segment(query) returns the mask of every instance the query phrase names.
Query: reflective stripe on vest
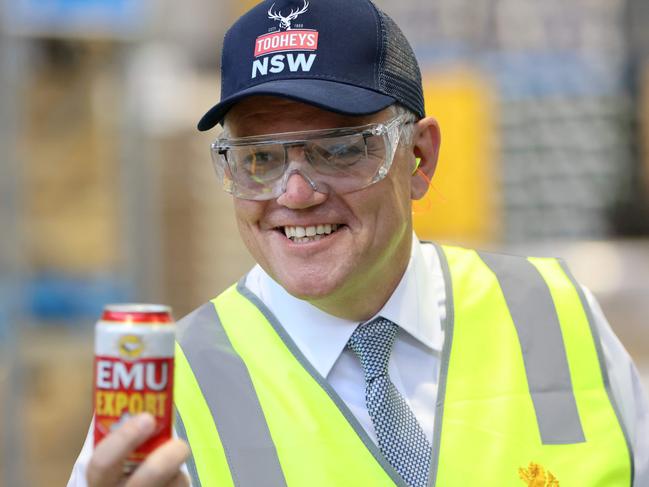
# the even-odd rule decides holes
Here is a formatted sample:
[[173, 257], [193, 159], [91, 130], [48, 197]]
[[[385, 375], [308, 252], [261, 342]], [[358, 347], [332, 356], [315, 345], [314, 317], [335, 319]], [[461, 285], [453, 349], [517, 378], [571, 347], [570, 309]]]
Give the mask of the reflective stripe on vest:
[[[599, 342], [589, 322], [581, 290], [556, 260], [500, 256], [451, 247], [438, 248], [447, 286], [447, 317], [437, 403], [430, 487], [526, 485], [519, 479], [519, 470], [534, 462], [553, 474], [563, 486], [631, 486], [631, 454], [607, 390], [608, 382], [598, 352]], [[309, 486], [404, 485], [337, 394], [309, 364], [267, 308], [240, 283], [179, 322], [176, 375], [177, 432], [190, 443], [193, 458], [188, 464], [194, 486]]]
[[[176, 389], [175, 401], [198, 472], [198, 479], [203, 487], [224, 485], [305, 486], [405, 486], [348, 409], [326, 382], [307, 362], [262, 303], [240, 285], [229, 289], [210, 303], [179, 322], [177, 380], [200, 383], [200, 392], [188, 393]], [[246, 423], [250, 421], [257, 423], [261, 420], [266, 422], [272, 441], [257, 427], [253, 434]], [[191, 436], [194, 428], [205, 430], [214, 429], [216, 434]], [[268, 461], [270, 447], [278, 455], [275, 463]], [[241, 431], [245, 439], [236, 437], [237, 431]], [[245, 478], [254, 474], [260, 481]], [[209, 456], [202, 451], [205, 446], [210, 451]], [[199, 409], [202, 400], [206, 407]]]
[[607, 391], [607, 383], [593, 334], [578, 285], [569, 277], [556, 259], [526, 258], [477, 252], [460, 248], [444, 247], [447, 295], [454, 297], [446, 325], [446, 344], [439, 387], [443, 398], [435, 420], [443, 422], [434, 447], [439, 451], [433, 485], [445, 486], [466, 485], [523, 485], [518, 470], [534, 463], [553, 475], [562, 486], [632, 486], [631, 451]]
[[523, 361], [527, 383], [534, 407], [542, 444], [559, 444], [582, 443], [585, 439], [575, 400], [561, 329], [556, 311], [547, 285], [532, 263], [526, 259], [512, 258], [506, 255], [479, 253], [480, 257], [495, 275], [510, 313], [523, 354]]
[[[180, 371], [184, 380], [191, 369], [200, 388], [207, 407], [212, 417], [210, 426], [217, 425], [219, 441], [219, 469], [209, 469], [208, 463], [200, 462], [196, 469], [200, 481], [211, 470], [215, 470], [213, 478], [219, 478], [219, 486], [225, 477], [230, 480], [229, 485], [244, 486], [275, 485], [286, 486], [274, 444], [245, 365], [232, 346], [219, 322], [214, 306], [210, 303], [199, 308], [191, 318], [191, 329], [180, 329], [179, 342], [182, 348], [176, 351], [181, 363]], [[185, 412], [186, 408], [197, 406], [176, 400], [183, 427], [181, 431], [187, 432], [189, 423], [195, 418], [191, 411]], [[250, 468], [250, 458], [254, 458], [257, 468]], [[223, 456], [227, 457], [227, 465], [223, 464]], [[207, 486], [213, 483], [200, 482]], [[189, 437], [190, 446], [194, 443]]]

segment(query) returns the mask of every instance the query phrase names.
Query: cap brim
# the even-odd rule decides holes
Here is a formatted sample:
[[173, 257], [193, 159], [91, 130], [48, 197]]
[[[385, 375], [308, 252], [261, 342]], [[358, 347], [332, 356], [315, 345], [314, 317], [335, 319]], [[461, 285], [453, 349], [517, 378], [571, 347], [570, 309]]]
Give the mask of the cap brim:
[[222, 121], [229, 110], [234, 104], [247, 97], [257, 95], [275, 96], [289, 99], [309, 104], [322, 109], [346, 115], [366, 115], [375, 113], [395, 103], [396, 99], [372, 90], [338, 82], [316, 79], [285, 79], [272, 81], [254, 86], [226, 98], [209, 110], [198, 123], [198, 130], [203, 131], [209, 130]]

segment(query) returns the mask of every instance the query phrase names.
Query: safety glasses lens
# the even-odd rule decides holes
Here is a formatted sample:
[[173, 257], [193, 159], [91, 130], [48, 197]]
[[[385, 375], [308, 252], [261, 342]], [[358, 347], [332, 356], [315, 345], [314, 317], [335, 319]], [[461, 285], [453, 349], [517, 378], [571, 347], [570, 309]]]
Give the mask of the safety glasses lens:
[[218, 176], [222, 180], [225, 190], [240, 198], [259, 200], [268, 199], [279, 196], [287, 171], [298, 172], [308, 176], [317, 185], [326, 186], [342, 194], [361, 189], [381, 179], [387, 172], [391, 163], [399, 132], [400, 120], [396, 119], [385, 125], [377, 125], [371, 130], [366, 127], [361, 128], [355, 133], [349, 133], [349, 129], [340, 129], [348, 132], [343, 135], [328, 134], [314, 137], [312, 132], [304, 132], [304, 139], [299, 140], [299, 134], [295, 132], [293, 140], [263, 141], [256, 140], [250, 143], [242, 139], [225, 146], [214, 145], [212, 154]]

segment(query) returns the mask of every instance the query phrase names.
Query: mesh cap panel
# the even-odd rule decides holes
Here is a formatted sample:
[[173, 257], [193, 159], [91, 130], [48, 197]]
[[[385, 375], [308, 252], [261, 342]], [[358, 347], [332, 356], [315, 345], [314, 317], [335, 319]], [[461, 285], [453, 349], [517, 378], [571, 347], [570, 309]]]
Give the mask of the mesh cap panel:
[[386, 14], [374, 5], [377, 11], [381, 25], [382, 41], [381, 58], [379, 68], [379, 81], [380, 89], [397, 100], [403, 105], [411, 110], [421, 118], [425, 116], [421, 71], [412, 48], [398, 25]]

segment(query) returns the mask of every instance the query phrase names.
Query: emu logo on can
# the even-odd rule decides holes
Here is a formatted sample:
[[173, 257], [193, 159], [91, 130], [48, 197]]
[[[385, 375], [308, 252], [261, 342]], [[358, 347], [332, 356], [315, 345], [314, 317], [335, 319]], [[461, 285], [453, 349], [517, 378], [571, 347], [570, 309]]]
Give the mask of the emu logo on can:
[[134, 359], [140, 356], [144, 349], [144, 345], [140, 336], [136, 335], [124, 335], [119, 338], [118, 343], [120, 357], [121, 356], [126, 359]]

